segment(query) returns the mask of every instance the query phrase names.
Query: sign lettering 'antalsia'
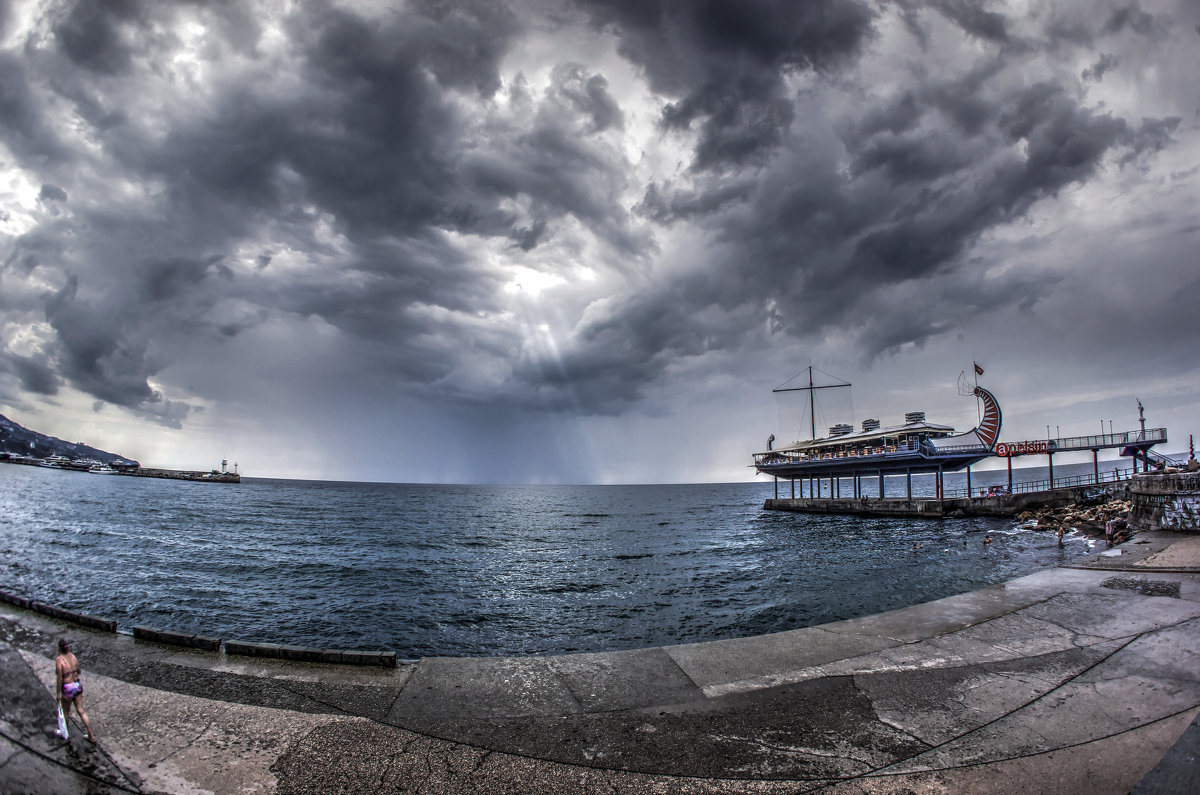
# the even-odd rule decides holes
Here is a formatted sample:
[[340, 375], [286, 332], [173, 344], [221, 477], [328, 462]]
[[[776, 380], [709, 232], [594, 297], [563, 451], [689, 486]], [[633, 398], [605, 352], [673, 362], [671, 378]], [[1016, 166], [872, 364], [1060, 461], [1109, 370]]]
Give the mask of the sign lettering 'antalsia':
[[996, 444], [995, 451], [996, 455], [1002, 457], [1017, 456], [1027, 454], [1048, 453], [1048, 441], [1023, 441], [1021, 442], [1001, 442]]

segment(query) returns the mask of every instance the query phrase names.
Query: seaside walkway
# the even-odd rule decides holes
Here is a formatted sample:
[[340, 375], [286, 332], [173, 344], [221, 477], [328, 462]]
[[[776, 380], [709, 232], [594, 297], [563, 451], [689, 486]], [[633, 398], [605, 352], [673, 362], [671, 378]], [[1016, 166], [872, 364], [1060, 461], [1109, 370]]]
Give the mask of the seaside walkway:
[[[1196, 755], [1200, 734], [1200, 691], [1200, 536], [1169, 532], [1141, 533], [1114, 555], [1101, 554], [985, 589], [881, 614], [766, 636], [624, 652], [524, 658], [428, 658], [392, 669], [291, 663], [183, 650], [75, 627], [10, 605], [0, 605], [0, 789], [6, 793], [228, 792], [571, 793], [1032, 792], [1151, 793], [1200, 791]], [[54, 736], [53, 645], [59, 636], [69, 638], [84, 667], [85, 703], [99, 741], [92, 747], [76, 724], [68, 742]]]

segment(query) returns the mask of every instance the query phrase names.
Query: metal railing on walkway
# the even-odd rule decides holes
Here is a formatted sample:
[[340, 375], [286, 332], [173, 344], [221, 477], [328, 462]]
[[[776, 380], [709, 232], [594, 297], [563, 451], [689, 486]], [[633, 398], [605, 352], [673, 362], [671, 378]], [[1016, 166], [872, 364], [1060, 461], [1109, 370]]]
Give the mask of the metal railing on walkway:
[[1047, 439], [1048, 452], [1064, 452], [1088, 450], [1108, 449], [1133, 445], [1142, 446], [1167, 442], [1167, 432], [1164, 427], [1144, 430], [1130, 431], [1114, 433], [1052, 439]]
[[1182, 468], [1186, 466], [1186, 460], [1174, 458], [1157, 452], [1152, 450], [1145, 450], [1145, 457], [1151, 462], [1164, 466], [1173, 466]]
[[[1121, 469], [1117, 468], [1107, 472], [1101, 472], [1098, 481], [1093, 473], [1072, 476], [1056, 477], [1052, 481], [1048, 478], [1030, 481], [1014, 482], [1011, 491], [1004, 491], [1011, 494], [1045, 491], [1054, 488], [1065, 488], [1092, 485], [1099, 486], [1127, 481], [1134, 471], [1132, 468]], [[990, 489], [997, 487], [985, 485], [983, 486], [973, 486], [970, 490], [963, 488], [943, 490], [945, 498], [987, 497]]]

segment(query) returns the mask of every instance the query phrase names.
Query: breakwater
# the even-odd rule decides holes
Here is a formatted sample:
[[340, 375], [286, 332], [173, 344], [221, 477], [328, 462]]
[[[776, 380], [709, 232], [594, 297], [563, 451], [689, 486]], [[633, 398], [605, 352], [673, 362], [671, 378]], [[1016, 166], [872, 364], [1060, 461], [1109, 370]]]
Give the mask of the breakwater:
[[148, 468], [143, 467], [123, 474], [139, 477], [194, 481], [203, 482], [230, 483], [241, 483], [240, 473], [232, 472], [225, 472], [216, 470], [206, 471], [192, 471]]

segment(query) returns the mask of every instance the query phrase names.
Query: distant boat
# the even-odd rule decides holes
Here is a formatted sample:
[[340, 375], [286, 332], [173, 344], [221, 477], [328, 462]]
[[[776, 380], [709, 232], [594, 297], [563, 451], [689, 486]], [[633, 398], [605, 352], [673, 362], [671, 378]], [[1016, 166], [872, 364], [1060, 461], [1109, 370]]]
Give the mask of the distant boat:
[[38, 464], [42, 467], [80, 471], [86, 471], [91, 467], [92, 461], [78, 461], [59, 454], [55, 454], [44, 459]]
[[119, 474], [119, 471], [111, 466], [106, 464], [94, 464], [88, 468], [88, 472], [93, 474], [110, 475], [114, 475]]
[[[968, 466], [992, 454], [1001, 426], [1001, 410], [994, 396], [982, 386], [966, 384], [959, 392], [978, 398], [983, 403], [983, 417], [978, 427], [957, 435], [953, 427], [926, 422], [924, 411], [908, 412], [904, 424], [884, 426], [876, 419], [864, 420], [859, 431], [844, 423], [832, 426], [827, 436], [774, 448], [768, 439], [768, 450], [753, 453], [756, 471], [785, 479], [796, 479], [814, 476], [837, 477], [858, 474], [952, 471]], [[809, 367], [809, 385], [796, 390], [831, 388], [813, 385]], [[840, 388], [849, 384], [832, 385]]]

